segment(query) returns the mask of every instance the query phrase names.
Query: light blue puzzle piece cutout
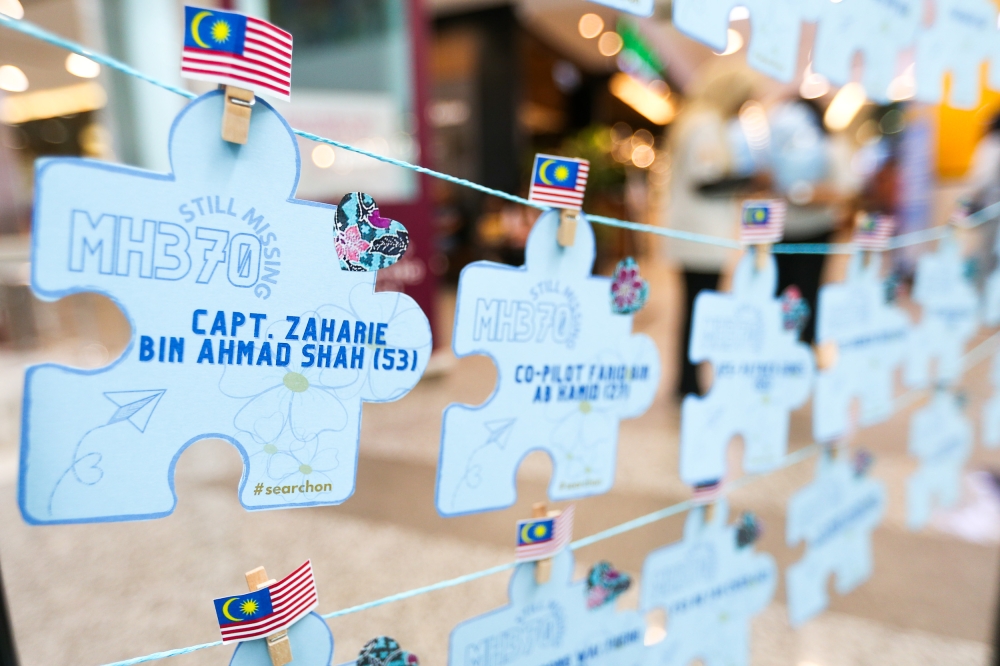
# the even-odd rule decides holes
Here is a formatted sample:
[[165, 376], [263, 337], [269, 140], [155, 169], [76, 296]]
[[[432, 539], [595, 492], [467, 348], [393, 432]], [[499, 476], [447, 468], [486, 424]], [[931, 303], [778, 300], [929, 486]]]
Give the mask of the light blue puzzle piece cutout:
[[864, 69], [862, 82], [869, 98], [876, 102], [883, 103], [888, 101], [888, 88], [896, 74], [900, 53], [914, 44], [923, 13], [924, 0], [845, 0], [835, 3], [824, 0], [817, 0], [813, 4], [818, 22], [813, 50], [812, 71], [823, 75], [837, 86], [851, 82], [854, 53], [863, 53]]
[[655, 0], [590, 0], [590, 1], [639, 16], [646, 17], [652, 16], [654, 9], [654, 4]]
[[450, 634], [448, 666], [467, 666], [493, 664], [508, 666], [533, 666], [563, 664], [586, 664], [590, 666], [639, 666], [646, 663], [644, 646], [645, 618], [637, 611], [616, 611], [614, 604], [605, 604], [592, 609], [587, 608], [586, 580], [572, 582], [574, 557], [568, 549], [563, 549], [553, 560], [550, 581], [540, 586], [535, 583], [534, 562], [516, 566], [509, 585], [510, 604], [457, 625]]
[[814, 361], [809, 347], [798, 341], [795, 331], [784, 330], [780, 300], [774, 297], [778, 270], [772, 256], [761, 271], [754, 269], [754, 255], [747, 253], [736, 267], [732, 294], [704, 291], [695, 300], [689, 357], [693, 363], [712, 362], [714, 378], [711, 390], [703, 397], [689, 395], [683, 400], [681, 416], [680, 477], [690, 485], [717, 481], [725, 476], [725, 452], [733, 436], [742, 435], [744, 442], [743, 468], [748, 472], [760, 472], [775, 468], [782, 460], [787, 449], [790, 411], [804, 404], [813, 385]]
[[289, 126], [265, 101], [257, 100], [246, 146], [224, 143], [219, 134], [223, 95], [214, 91], [190, 103], [175, 120], [170, 139], [173, 174], [161, 174], [89, 160], [53, 159], [38, 163], [32, 257], [32, 288], [47, 301], [80, 292], [97, 292], [114, 299], [131, 323], [134, 339], [120, 359], [105, 369], [83, 371], [46, 363], [28, 369], [25, 389], [19, 498], [23, 516], [30, 523], [84, 522], [151, 518], [169, 515], [176, 503], [172, 477], [178, 457], [189, 444], [208, 437], [224, 438], [238, 448], [245, 464], [238, 497], [247, 509], [336, 504], [350, 497], [354, 487], [362, 401], [383, 402], [398, 399], [417, 383], [428, 360], [432, 338], [426, 317], [412, 299], [399, 293], [374, 293], [376, 272], [342, 272], [334, 246], [335, 207], [293, 199], [299, 171], [298, 146]]
[[593, 230], [581, 217], [574, 245], [563, 249], [556, 242], [559, 213], [549, 210], [538, 219], [528, 239], [525, 266], [517, 268], [485, 261], [472, 263], [462, 271], [459, 282], [453, 340], [455, 355], [489, 354], [498, 369], [497, 388], [485, 403], [477, 407], [453, 403], [444, 412], [436, 495], [437, 511], [446, 516], [498, 509], [512, 505], [516, 499], [515, 474], [522, 459], [532, 450], [546, 451], [554, 463], [548, 497], [557, 501], [605, 493], [613, 484], [620, 419], [642, 415], [652, 402], [659, 380], [660, 364], [657, 349], [649, 336], [632, 333], [632, 316], [613, 314], [609, 302], [610, 278], [590, 276], [595, 251]]
[[955, 380], [961, 371], [962, 355], [966, 345], [978, 329], [979, 298], [973, 286], [966, 278], [963, 259], [955, 239], [950, 236], [940, 241], [937, 251], [921, 256], [917, 263], [913, 291], [913, 300], [921, 306], [921, 319], [910, 335], [910, 344], [904, 377], [906, 384], [911, 387], [923, 388], [931, 385], [930, 361], [937, 358], [936, 381], [949, 383]]
[[834, 342], [838, 347], [837, 360], [833, 368], [818, 371], [813, 402], [813, 436], [819, 442], [830, 442], [844, 435], [849, 429], [850, 403], [856, 397], [860, 399], [861, 409], [860, 424], [868, 427], [884, 420], [893, 413], [894, 370], [906, 359], [911, 322], [905, 312], [897, 306], [886, 303], [884, 282], [880, 279], [881, 255], [872, 252], [866, 267], [860, 253], [851, 257], [845, 282], [825, 285], [820, 289], [818, 301], [817, 338], [818, 343]]
[[[311, 612], [289, 628], [288, 633], [293, 660], [289, 666], [330, 666], [334, 655], [334, 638], [325, 620], [316, 613]], [[239, 643], [231, 659], [229, 666], [272, 666], [265, 638]]]
[[827, 582], [831, 574], [836, 574], [835, 589], [840, 594], [847, 594], [869, 578], [872, 572], [872, 556], [871, 533], [881, 521], [885, 512], [886, 492], [884, 484], [867, 476], [858, 476], [847, 461], [823, 455], [817, 465], [817, 473], [814, 481], [794, 494], [788, 503], [786, 541], [791, 548], [802, 540], [807, 544], [803, 558], [788, 568], [786, 574], [787, 602], [790, 621], [793, 627], [799, 626], [828, 607]]
[[986, 0], [936, 0], [935, 5], [935, 16], [933, 24], [920, 30], [916, 42], [915, 64], [916, 100], [937, 105], [946, 101], [944, 97], [944, 74], [951, 71], [950, 105], [957, 108], [972, 109], [978, 107], [980, 94], [980, 65], [989, 60], [996, 49], [994, 45], [1000, 35], [997, 31], [997, 13], [995, 5]]
[[663, 641], [650, 647], [651, 656], [646, 664], [686, 666], [698, 658], [707, 666], [748, 666], [750, 662], [750, 622], [773, 598], [777, 580], [777, 567], [772, 555], [756, 551], [752, 546], [737, 547], [736, 538], [737, 526], [726, 524], [728, 509], [726, 501], [716, 503], [713, 517], [706, 523], [702, 509], [692, 511], [688, 514], [682, 541], [659, 549], [649, 554], [643, 566], [640, 608], [647, 612], [657, 608], [665, 609], [667, 617], [667, 634]]
[[[986, 279], [983, 290], [983, 323], [991, 327], [1000, 325], [1000, 265]], [[994, 253], [1000, 257], [1000, 234], [996, 235], [994, 243]], [[994, 69], [1000, 70], [1000, 60], [998, 60], [997, 65]], [[1000, 81], [999, 79], [997, 88], [1000, 88]]]
[[796, 77], [802, 22], [806, 5], [802, 0], [674, 0], [673, 18], [674, 26], [688, 36], [706, 44], [718, 53], [724, 51], [727, 45], [730, 13], [734, 7], [741, 6], [749, 9], [751, 33], [747, 54], [747, 62], [751, 67], [780, 81], [789, 82]]
[[934, 505], [951, 507], [959, 498], [962, 469], [972, 452], [973, 444], [971, 423], [964, 415], [956, 397], [943, 390], [938, 390], [928, 405], [914, 414], [911, 420], [909, 438], [909, 453], [921, 460], [918, 469], [907, 481], [907, 526], [913, 530], [921, 529], [928, 522]]
[[990, 376], [992, 385], [994, 389], [994, 393], [985, 403], [982, 410], [982, 439], [986, 448], [993, 449], [1000, 447], [1000, 353], [993, 357]]

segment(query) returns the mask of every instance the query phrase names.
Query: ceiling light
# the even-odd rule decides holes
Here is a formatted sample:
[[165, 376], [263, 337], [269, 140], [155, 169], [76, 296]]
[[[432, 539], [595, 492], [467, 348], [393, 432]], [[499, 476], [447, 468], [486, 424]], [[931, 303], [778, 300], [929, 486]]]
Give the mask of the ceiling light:
[[744, 41], [742, 35], [737, 30], [730, 28], [727, 33], [727, 45], [724, 51], [716, 54], [724, 56], [738, 52], [742, 48]]
[[324, 169], [328, 168], [333, 165], [336, 159], [336, 155], [332, 147], [326, 144], [319, 144], [312, 150], [311, 157], [314, 164], [318, 167]]
[[24, 11], [22, 6], [18, 0], [0, 0], [0, 14], [4, 14], [15, 19], [22, 19], [24, 15]]
[[659, 125], [665, 125], [671, 122], [676, 114], [675, 106], [668, 95], [663, 95], [651, 89], [643, 83], [624, 73], [619, 72], [612, 76], [609, 82], [609, 89], [612, 94], [651, 121]]
[[587, 13], [580, 17], [578, 24], [578, 30], [581, 36], [587, 39], [592, 39], [600, 35], [604, 28], [604, 21], [599, 15], [592, 13]]
[[610, 31], [602, 34], [598, 42], [598, 49], [601, 54], [609, 57], [614, 56], [620, 52], [623, 46], [623, 41], [620, 35], [615, 32]]
[[[51, 118], [96, 110], [104, 107], [107, 101], [106, 93], [100, 83], [89, 81], [68, 86], [9, 96], [0, 100], [0, 122], [8, 124], [18, 124], [35, 120]], [[1, 79], [3, 68], [0, 68]]]
[[842, 87], [834, 97], [824, 115], [824, 122], [829, 131], [839, 131], [849, 127], [867, 100], [863, 86], [856, 82], [851, 82]]
[[655, 151], [649, 145], [639, 145], [634, 148], [631, 154], [631, 160], [636, 167], [643, 168], [647, 168], [655, 161]]
[[74, 53], [70, 53], [65, 60], [65, 67], [68, 72], [76, 76], [83, 78], [96, 78], [100, 73], [100, 65], [87, 57]]
[[27, 77], [21, 69], [13, 65], [4, 65], [0, 67], [0, 90], [17, 93], [27, 90], [29, 85]]

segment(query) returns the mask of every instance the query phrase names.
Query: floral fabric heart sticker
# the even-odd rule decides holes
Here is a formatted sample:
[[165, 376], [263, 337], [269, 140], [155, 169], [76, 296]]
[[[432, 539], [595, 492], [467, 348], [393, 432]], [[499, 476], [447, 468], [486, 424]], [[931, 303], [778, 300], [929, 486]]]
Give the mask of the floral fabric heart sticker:
[[617, 314], [632, 314], [640, 310], [646, 303], [648, 299], [649, 288], [646, 280], [640, 277], [638, 265], [632, 257], [627, 257], [618, 263], [614, 272], [614, 277], [611, 287], [611, 302], [613, 312]]
[[344, 196], [337, 209], [334, 236], [336, 250], [343, 270], [352, 271], [376, 271], [393, 265], [405, 252], [409, 243], [408, 231], [401, 223], [381, 216], [376, 202], [370, 195], [360, 192], [353, 192]]
[[403, 651], [393, 637], [381, 636], [367, 642], [360, 652], [355, 666], [419, 666], [419, 660], [416, 655]]
[[808, 303], [803, 297], [797, 285], [790, 285], [781, 294], [781, 302], [783, 326], [786, 331], [795, 331], [797, 335], [801, 334], [811, 314], [811, 309]]
[[603, 561], [594, 565], [589, 572], [587, 580], [587, 607], [593, 609], [611, 603], [629, 588], [631, 584], [631, 578], [628, 574], [615, 570], [610, 563]]

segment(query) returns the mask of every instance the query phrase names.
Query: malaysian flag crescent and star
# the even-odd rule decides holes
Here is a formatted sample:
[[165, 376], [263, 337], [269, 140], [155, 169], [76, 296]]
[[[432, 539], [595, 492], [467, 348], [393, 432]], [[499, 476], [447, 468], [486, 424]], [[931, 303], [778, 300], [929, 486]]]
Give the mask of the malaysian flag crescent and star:
[[214, 603], [223, 643], [239, 642], [265, 637], [286, 629], [314, 609], [319, 604], [311, 564], [308, 560], [282, 580], [254, 592], [215, 599]]
[[572, 538], [574, 514], [574, 506], [572, 505], [556, 516], [517, 521], [517, 543], [515, 556], [516, 562], [529, 562], [552, 557], [570, 543]]
[[874, 251], [883, 251], [887, 249], [895, 227], [895, 220], [892, 215], [860, 212], [856, 215], [856, 225], [853, 237], [853, 243], [863, 250]]
[[578, 211], [582, 208], [589, 171], [589, 161], [575, 158], [566, 158], [542, 154], [536, 154], [533, 166], [529, 197], [529, 201], [543, 204], [557, 208]]
[[181, 73], [187, 78], [209, 81], [251, 90], [257, 94], [267, 94], [286, 101], [290, 99], [292, 56], [292, 38], [291, 34], [265, 21], [239, 13], [185, 6], [185, 34]]
[[769, 244], [779, 242], [783, 237], [786, 208], [785, 202], [780, 199], [748, 200], [743, 203], [740, 230], [740, 241], [744, 244]]

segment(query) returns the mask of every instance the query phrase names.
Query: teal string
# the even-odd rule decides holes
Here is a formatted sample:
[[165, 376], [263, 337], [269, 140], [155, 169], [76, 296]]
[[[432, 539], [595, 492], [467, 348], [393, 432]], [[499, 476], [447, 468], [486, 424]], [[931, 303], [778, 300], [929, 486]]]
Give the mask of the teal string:
[[[193, 100], [196, 94], [143, 73], [109, 56], [99, 53], [28, 22], [0, 14], [0, 25], [58, 47], [84, 56], [106, 67], [137, 78]], [[296, 135], [318, 143], [322, 143], [349, 151], [389, 164], [471, 189], [515, 203], [542, 210], [548, 207], [518, 196], [402, 160], [382, 155], [339, 141], [294, 128]], [[587, 220], [599, 224], [657, 235], [682, 241], [703, 243], [733, 250], [741, 250], [744, 246], [736, 240], [677, 230], [659, 226], [626, 221], [599, 215], [586, 215]], [[851, 244], [788, 244], [774, 244], [772, 252], [778, 254], [809, 254], [814, 255], [851, 254], [857, 249]], [[889, 243], [890, 250], [940, 239], [945, 233], [943, 226], [896, 236]], [[967, 218], [966, 226], [973, 227], [996, 218], [1000, 213], [1000, 206], [993, 205]], [[988, 215], [983, 215], [987, 209], [991, 211]]]

